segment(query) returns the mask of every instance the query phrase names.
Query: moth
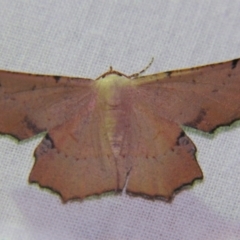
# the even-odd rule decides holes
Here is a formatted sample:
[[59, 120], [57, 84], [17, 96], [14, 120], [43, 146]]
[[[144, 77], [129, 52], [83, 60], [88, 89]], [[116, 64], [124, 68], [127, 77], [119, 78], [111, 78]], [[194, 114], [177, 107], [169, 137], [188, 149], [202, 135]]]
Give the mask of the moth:
[[65, 202], [71, 199], [82, 199], [86, 197], [111, 191], [119, 192], [125, 188], [127, 193], [143, 195], [152, 198], [159, 197], [170, 200], [176, 191], [186, 185], [190, 185], [197, 179], [203, 179], [203, 174], [196, 160], [196, 147], [183, 130], [181, 126], [188, 126], [202, 131], [212, 133], [218, 126], [227, 125], [240, 118], [240, 69], [239, 58], [227, 62], [180, 70], [164, 72], [146, 76], [133, 75], [129, 76], [111, 69], [96, 80], [81, 78], [75, 78], [60, 76], [50, 76], [0, 71], [0, 133], [12, 135], [19, 140], [23, 140], [45, 131], [46, 135], [34, 152], [35, 162], [28, 181], [37, 183], [42, 187], [47, 187], [60, 194], [61, 198]]

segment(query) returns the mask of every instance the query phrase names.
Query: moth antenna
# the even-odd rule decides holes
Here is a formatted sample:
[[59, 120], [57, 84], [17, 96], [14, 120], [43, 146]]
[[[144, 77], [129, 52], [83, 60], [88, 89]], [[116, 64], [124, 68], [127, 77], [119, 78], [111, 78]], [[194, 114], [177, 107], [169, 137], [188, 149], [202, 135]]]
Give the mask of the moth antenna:
[[129, 78], [136, 78], [137, 77], [146, 71], [152, 64], [154, 60], [154, 57], [152, 57], [151, 61], [149, 63], [144, 69], [137, 73], [135, 73], [129, 76]]

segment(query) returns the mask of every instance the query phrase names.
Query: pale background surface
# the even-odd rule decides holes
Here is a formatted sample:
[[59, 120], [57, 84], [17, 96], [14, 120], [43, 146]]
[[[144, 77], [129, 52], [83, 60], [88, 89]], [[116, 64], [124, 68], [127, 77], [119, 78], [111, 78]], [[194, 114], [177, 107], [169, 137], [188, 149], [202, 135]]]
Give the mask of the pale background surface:
[[[240, 57], [240, 1], [236, 0], [206, 1], [174, 0], [104, 0], [95, 1], [85, 0], [38, 1], [24, 0], [0, 0], [0, 69], [34, 73], [89, 77], [96, 78], [112, 65], [117, 70], [130, 74], [140, 70], [155, 56], [155, 61], [147, 73], [151, 73], [224, 61]], [[6, 136], [0, 135], [0, 239], [21, 239], [28, 240], [59, 239], [192, 239], [231, 239], [240, 239], [240, 126], [239, 122], [228, 128], [222, 128], [213, 137], [188, 129], [187, 134], [192, 138], [198, 149], [198, 161], [205, 175], [204, 181], [198, 183], [192, 188], [177, 195], [171, 204], [160, 201], [151, 201], [139, 197], [135, 198], [124, 195], [111, 195], [63, 204], [57, 195], [41, 189], [36, 185], [28, 185], [28, 175], [34, 162], [33, 153], [42, 136], [19, 143]]]

